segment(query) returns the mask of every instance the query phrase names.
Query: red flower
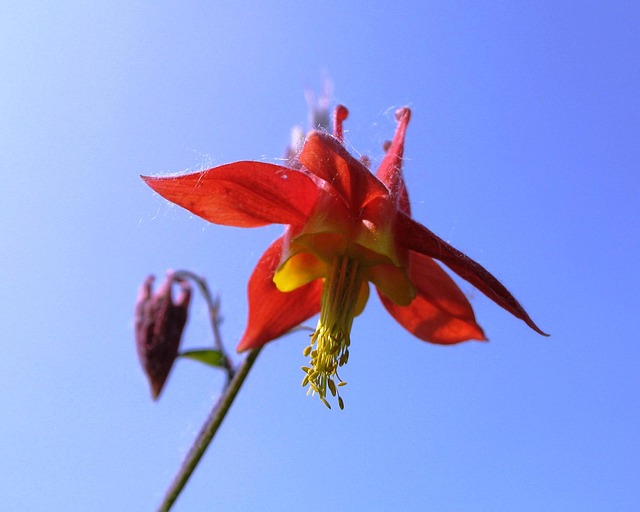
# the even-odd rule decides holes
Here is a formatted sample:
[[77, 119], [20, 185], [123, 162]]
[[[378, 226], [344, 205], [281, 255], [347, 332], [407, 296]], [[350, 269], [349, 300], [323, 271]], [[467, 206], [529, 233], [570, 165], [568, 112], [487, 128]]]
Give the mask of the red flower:
[[410, 110], [404, 107], [396, 113], [398, 128], [375, 177], [363, 163], [349, 154], [342, 143], [342, 123], [347, 116], [346, 107], [336, 108], [334, 136], [320, 131], [310, 132], [293, 168], [258, 162], [242, 161], [183, 176], [158, 178], [143, 177], [147, 184], [162, 196], [212, 223], [242, 227], [256, 227], [274, 223], [287, 225], [285, 233], [268, 248], [259, 261], [249, 281], [249, 316], [246, 330], [238, 346], [239, 351], [256, 348], [276, 338], [320, 311], [320, 320], [305, 352], [311, 359], [303, 382], [326, 403], [327, 386], [332, 395], [337, 395], [336, 383], [343, 384], [336, 371], [348, 360], [352, 321], [365, 307], [369, 293], [369, 282], [374, 284], [385, 307], [400, 324], [420, 339], [439, 344], [451, 344], [471, 339], [485, 340], [484, 333], [476, 322], [472, 308], [459, 288], [434, 260], [439, 260], [498, 304], [538, 332], [544, 334], [505, 287], [485, 269], [411, 218], [409, 200], [401, 170], [405, 131], [410, 117]]

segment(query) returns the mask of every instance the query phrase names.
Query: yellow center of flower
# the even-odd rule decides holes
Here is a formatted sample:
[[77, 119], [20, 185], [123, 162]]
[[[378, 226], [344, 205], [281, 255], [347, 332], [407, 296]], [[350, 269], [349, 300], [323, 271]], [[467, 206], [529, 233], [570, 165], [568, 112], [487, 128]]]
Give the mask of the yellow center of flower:
[[347, 363], [349, 357], [350, 333], [354, 317], [361, 312], [368, 298], [368, 283], [363, 278], [358, 260], [346, 255], [335, 255], [330, 264], [323, 288], [320, 317], [315, 331], [311, 338], [310, 345], [305, 348], [304, 355], [310, 358], [310, 364], [301, 368], [306, 374], [302, 383], [303, 387], [309, 385], [308, 393], [318, 394], [321, 400], [327, 407], [331, 408], [327, 398], [327, 387], [332, 396], [337, 397], [340, 410], [345, 407], [337, 388], [346, 384], [338, 374], [338, 368]]

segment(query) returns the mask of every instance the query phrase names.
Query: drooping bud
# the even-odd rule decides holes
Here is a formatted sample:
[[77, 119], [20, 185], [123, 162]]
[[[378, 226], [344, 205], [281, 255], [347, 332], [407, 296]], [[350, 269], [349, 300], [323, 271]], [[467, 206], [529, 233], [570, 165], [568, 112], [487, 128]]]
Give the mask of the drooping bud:
[[[168, 272], [165, 280], [156, 293], [152, 293], [152, 287], [154, 276], [147, 277], [140, 289], [135, 308], [135, 334], [137, 350], [140, 362], [149, 381], [152, 396], [154, 400], [158, 398], [166, 381], [177, 355], [183, 331], [186, 323], [191, 295], [191, 287], [187, 281], [174, 277], [173, 272]], [[181, 291], [174, 303], [172, 296], [172, 287], [174, 283], [179, 284]]]

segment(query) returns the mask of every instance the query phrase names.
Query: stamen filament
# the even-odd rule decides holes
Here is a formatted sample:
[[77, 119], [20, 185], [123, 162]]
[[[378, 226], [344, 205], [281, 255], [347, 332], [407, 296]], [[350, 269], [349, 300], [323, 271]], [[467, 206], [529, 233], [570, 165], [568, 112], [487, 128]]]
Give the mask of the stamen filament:
[[303, 355], [310, 356], [310, 365], [301, 368], [306, 374], [302, 386], [309, 385], [308, 393], [318, 394], [322, 402], [330, 408], [327, 398], [327, 386], [332, 396], [337, 396], [340, 408], [345, 407], [337, 389], [347, 384], [338, 376], [338, 368], [346, 363], [349, 357], [350, 333], [357, 308], [360, 291], [363, 281], [359, 271], [359, 261], [346, 255], [337, 255], [333, 260], [323, 286], [320, 317], [316, 330], [311, 338], [310, 345], [304, 349]]

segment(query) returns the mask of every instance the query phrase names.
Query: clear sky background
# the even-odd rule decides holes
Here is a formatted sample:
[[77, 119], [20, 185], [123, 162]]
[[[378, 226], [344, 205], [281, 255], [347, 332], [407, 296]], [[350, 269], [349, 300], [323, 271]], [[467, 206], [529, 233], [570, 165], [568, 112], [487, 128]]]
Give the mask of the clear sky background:
[[[350, 362], [346, 368], [345, 411], [328, 410], [300, 386], [306, 333], [291, 335], [264, 349], [215, 441], [175, 509], [179, 511], [322, 510], [413, 511], [633, 511], [640, 500], [640, 309], [638, 263], [640, 256], [640, 4], [635, 1], [587, 2], [554, 1], [274, 2], [72, 2], [3, 2], [0, 6], [0, 281], [2, 287], [0, 381], [0, 499], [4, 511], [153, 511], [221, 387], [223, 376], [195, 362], [179, 361], [159, 402], [153, 403], [134, 350], [132, 313], [138, 286], [147, 274], [182, 268], [205, 275], [222, 298], [224, 342], [233, 349], [243, 331], [246, 312], [245, 282], [259, 256], [282, 228], [244, 230], [212, 226], [154, 195], [137, 176], [199, 169], [240, 159], [273, 161], [282, 156], [292, 125], [306, 123], [305, 87], [321, 88], [323, 73], [333, 79], [336, 100], [350, 107], [345, 136], [350, 148], [380, 162], [383, 142], [394, 134], [393, 110], [407, 104], [414, 110], [407, 137], [405, 172], [416, 218], [496, 274], [552, 337], [542, 338], [464, 282], [477, 316], [491, 342], [444, 347], [426, 344], [410, 336], [383, 310], [375, 296], [355, 323]], [[209, 344], [205, 306], [200, 299], [193, 306], [184, 346], [194, 348]]]

